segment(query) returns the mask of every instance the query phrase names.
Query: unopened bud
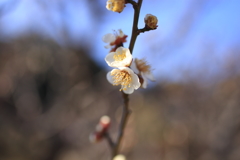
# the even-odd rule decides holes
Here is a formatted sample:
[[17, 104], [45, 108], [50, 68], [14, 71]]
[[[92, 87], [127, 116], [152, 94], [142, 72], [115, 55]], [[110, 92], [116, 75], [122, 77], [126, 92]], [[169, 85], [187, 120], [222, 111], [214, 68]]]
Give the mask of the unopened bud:
[[106, 134], [108, 127], [109, 129], [110, 122], [110, 118], [107, 116], [102, 116], [99, 121], [99, 122], [96, 127], [95, 132], [90, 134], [89, 137], [90, 142], [94, 143], [98, 142], [103, 139], [105, 132]]
[[149, 28], [153, 29], [157, 28], [157, 26], [158, 20], [156, 16], [149, 14], [147, 14], [144, 19], [145, 23]]
[[125, 0], [108, 0], [106, 6], [107, 9], [112, 11], [115, 12], [121, 13], [123, 10], [125, 6]]
[[109, 127], [111, 119], [110, 121], [110, 117], [106, 116], [102, 116], [100, 120], [100, 124], [104, 127], [102, 128], [106, 128], [107, 129]]

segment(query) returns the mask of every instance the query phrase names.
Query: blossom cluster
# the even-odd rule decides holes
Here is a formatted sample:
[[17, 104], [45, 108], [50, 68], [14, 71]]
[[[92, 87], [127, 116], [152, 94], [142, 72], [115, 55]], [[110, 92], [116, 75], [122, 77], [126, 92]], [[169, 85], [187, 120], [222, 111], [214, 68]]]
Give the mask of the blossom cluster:
[[147, 86], [147, 79], [154, 81], [154, 78], [151, 72], [151, 68], [150, 65], [148, 65], [144, 59], [142, 60], [136, 59], [138, 58], [133, 59], [132, 54], [131, 54], [129, 49], [123, 47], [123, 43], [127, 41], [126, 40], [127, 36], [121, 31], [123, 30], [119, 30], [119, 34], [110, 34], [112, 33], [107, 34], [103, 37], [103, 41], [110, 44], [105, 47], [106, 48], [111, 48], [111, 50], [109, 54], [105, 57], [105, 60], [108, 65], [108, 66], [113, 67], [112, 71], [108, 72], [107, 75], [107, 80], [113, 85], [121, 85], [120, 91], [122, 91], [127, 94], [130, 94], [140, 87], [146, 88]]

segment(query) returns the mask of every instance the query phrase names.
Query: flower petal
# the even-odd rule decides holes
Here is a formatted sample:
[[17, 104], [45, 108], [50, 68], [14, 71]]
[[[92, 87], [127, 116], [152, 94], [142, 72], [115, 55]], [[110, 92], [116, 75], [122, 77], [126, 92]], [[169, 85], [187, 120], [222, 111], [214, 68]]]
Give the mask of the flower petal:
[[133, 60], [132, 61], [132, 62], [130, 66], [131, 69], [137, 74], [139, 74], [139, 71], [136, 65], [135, 59]]
[[139, 82], [139, 77], [135, 74], [133, 72], [132, 79], [132, 87], [133, 85], [134, 89], [138, 89], [141, 85], [140, 80]]
[[116, 40], [116, 36], [114, 34], [110, 33], [107, 34], [102, 37], [102, 40], [106, 43], [110, 43], [115, 41]]
[[115, 52], [110, 52], [105, 58], [106, 63], [111, 67], [115, 67], [111, 64], [116, 60], [112, 57], [114, 57]]
[[144, 73], [145, 77], [152, 81], [155, 81], [155, 79], [152, 73], [149, 71], [150, 72], [146, 72]]
[[[110, 67], [118, 67], [116, 68], [123, 67], [127, 67], [131, 64], [132, 60], [132, 56], [128, 48], [120, 47], [118, 47], [116, 51], [117, 52], [110, 52], [105, 58], [105, 60]], [[120, 57], [119, 60], [114, 58], [114, 56], [118, 56]]]
[[134, 88], [132, 87], [127, 87], [126, 90], [123, 90], [124, 93], [128, 94], [132, 94], [134, 92]]
[[[106, 78], [107, 76], [107, 80], [110, 82], [108, 83], [114, 84], [113, 77], [112, 78], [111, 73], [113, 70], [109, 72], [108, 71]], [[114, 68], [114, 70], [115, 70], [115, 69]]]
[[126, 57], [124, 61], [125, 62], [125, 66], [130, 66], [131, 63], [133, 58], [132, 59], [132, 54], [131, 54], [129, 49], [127, 48], [122, 49], [126, 52]]
[[119, 31], [119, 37], [124, 37], [125, 35], [121, 29], [117, 30]]
[[107, 49], [111, 48], [111, 46], [110, 44], [105, 46], [103, 47]]
[[148, 81], [147, 83], [147, 78], [143, 72], [141, 72], [141, 75], [143, 79], [142, 88], [146, 89], [147, 87]]
[[131, 87], [132, 85], [134, 89], [138, 89], [141, 85], [140, 80], [139, 82], [139, 77], [133, 72], [134, 71], [127, 67], [121, 67], [125, 69], [123, 70], [125, 70], [131, 75], [132, 79]]

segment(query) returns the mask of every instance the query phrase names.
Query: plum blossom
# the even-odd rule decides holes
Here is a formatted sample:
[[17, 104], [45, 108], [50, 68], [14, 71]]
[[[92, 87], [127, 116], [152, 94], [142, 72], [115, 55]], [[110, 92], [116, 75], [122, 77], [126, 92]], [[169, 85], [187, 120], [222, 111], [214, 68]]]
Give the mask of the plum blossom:
[[135, 91], [134, 90], [138, 89], [141, 85], [138, 77], [130, 68], [126, 67], [119, 67], [119, 69], [113, 69], [112, 71], [108, 72], [107, 76], [107, 80], [112, 84], [118, 86], [116, 85], [121, 85], [121, 87], [120, 91], [122, 91], [127, 94], [131, 94]]
[[130, 68], [138, 75], [139, 75], [141, 83], [142, 83], [142, 88], [146, 88], [148, 83], [147, 81], [148, 79], [152, 81], [155, 81], [155, 79], [152, 73], [151, 72], [151, 66], [147, 64], [146, 60], [144, 59], [140, 59], [140, 60], [136, 58], [132, 61]]
[[126, 67], [130, 66], [130, 65], [132, 61], [132, 56], [128, 48], [120, 47], [118, 48], [117, 48], [116, 52], [110, 52], [105, 58], [106, 63], [111, 67], [117, 67], [115, 68], [122, 67]]
[[116, 30], [114, 34], [110, 33], [107, 34], [103, 36], [102, 40], [106, 43], [110, 43], [104, 47], [106, 48], [107, 48], [107, 49], [112, 47], [112, 50], [110, 51], [115, 51], [118, 47], [123, 46], [123, 43], [126, 42], [127, 34], [126, 36], [120, 28], [118, 31], [119, 33], [116, 32]]

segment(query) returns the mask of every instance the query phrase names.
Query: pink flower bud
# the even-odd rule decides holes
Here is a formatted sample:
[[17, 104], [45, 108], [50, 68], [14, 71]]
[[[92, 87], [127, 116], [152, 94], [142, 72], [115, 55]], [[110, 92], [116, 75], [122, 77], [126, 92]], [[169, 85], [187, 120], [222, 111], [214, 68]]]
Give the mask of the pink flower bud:
[[105, 129], [109, 129], [108, 128], [110, 124], [110, 120], [111, 122], [110, 117], [106, 116], [102, 116], [100, 120], [99, 124], [103, 126], [102, 127]]

